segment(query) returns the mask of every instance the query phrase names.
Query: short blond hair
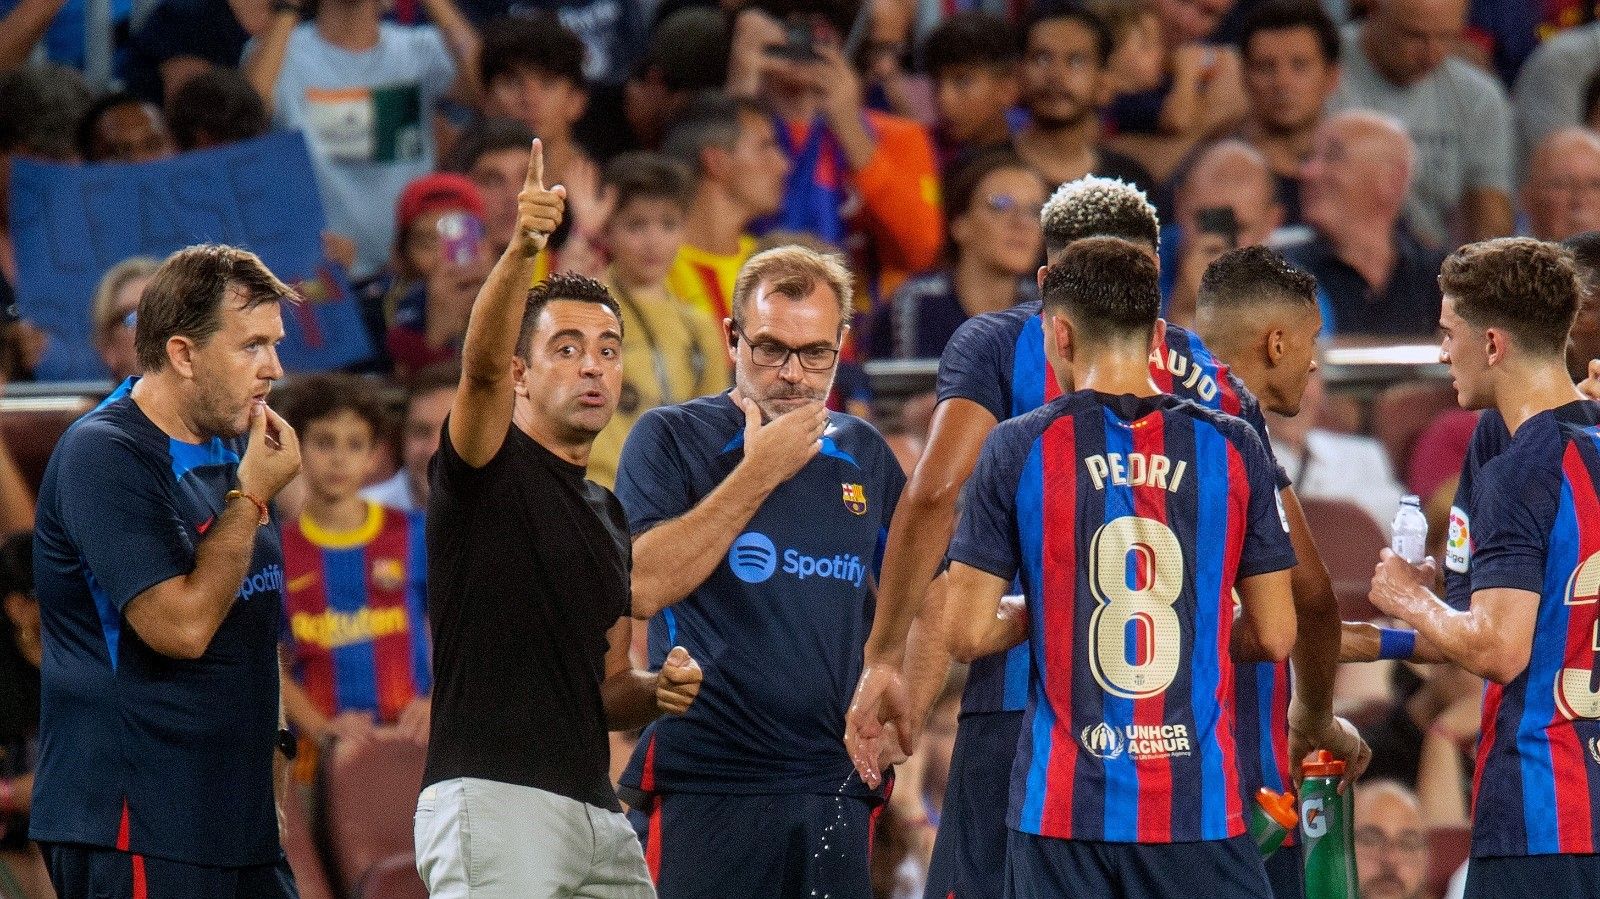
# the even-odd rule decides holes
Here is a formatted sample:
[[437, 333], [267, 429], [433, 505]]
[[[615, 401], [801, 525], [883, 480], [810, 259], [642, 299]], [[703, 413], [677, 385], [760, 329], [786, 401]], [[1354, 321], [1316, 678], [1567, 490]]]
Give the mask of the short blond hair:
[[102, 276], [91, 302], [90, 315], [93, 342], [98, 345], [117, 322], [113, 315], [117, 296], [128, 283], [137, 279], [151, 277], [160, 265], [160, 260], [146, 256], [136, 256], [124, 260], [111, 268]]
[[745, 304], [760, 285], [767, 284], [772, 291], [797, 301], [811, 294], [820, 282], [831, 288], [837, 297], [842, 329], [848, 322], [852, 300], [851, 276], [842, 257], [833, 253], [822, 252], [800, 245], [792, 244], [772, 248], [752, 256], [741, 269], [735, 283], [731, 303], [731, 315], [736, 328], [743, 329]]

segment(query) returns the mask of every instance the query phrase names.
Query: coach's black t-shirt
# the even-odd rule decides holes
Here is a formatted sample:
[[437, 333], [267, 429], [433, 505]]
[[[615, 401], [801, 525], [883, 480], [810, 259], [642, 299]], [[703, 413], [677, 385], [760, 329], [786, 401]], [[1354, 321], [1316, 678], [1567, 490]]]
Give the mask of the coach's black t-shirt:
[[609, 750], [601, 694], [608, 631], [629, 609], [630, 544], [624, 511], [610, 491], [584, 479], [584, 469], [558, 458], [513, 424], [498, 454], [481, 468], [469, 467], [452, 447], [447, 423], [432, 465], [427, 527], [429, 612], [435, 649], [432, 727], [424, 786], [464, 776], [542, 789], [611, 810], [621, 810], [608, 776]]

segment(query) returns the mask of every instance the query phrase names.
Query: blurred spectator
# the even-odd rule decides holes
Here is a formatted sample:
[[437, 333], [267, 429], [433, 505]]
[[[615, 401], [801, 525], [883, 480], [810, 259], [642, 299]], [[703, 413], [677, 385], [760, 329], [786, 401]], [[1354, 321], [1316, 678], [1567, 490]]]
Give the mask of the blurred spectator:
[[1175, 222], [1163, 230], [1161, 245], [1163, 286], [1168, 301], [1165, 318], [1187, 328], [1192, 323], [1200, 280], [1209, 264], [1232, 248], [1267, 244], [1284, 219], [1266, 159], [1255, 149], [1240, 140], [1219, 141], [1202, 151], [1186, 174], [1174, 198]]
[[1600, 359], [1600, 229], [1569, 236], [1561, 242], [1573, 254], [1582, 291], [1579, 310], [1570, 331], [1567, 352], [1568, 371], [1574, 382], [1580, 382], [1587, 378], [1589, 360]]
[[[6, 443], [4, 427], [0, 425], [0, 536], [32, 528], [34, 523], [34, 505], [32, 493]], [[0, 398], [3, 398], [6, 378], [4, 372], [0, 370]], [[5, 340], [0, 338], [0, 347], [4, 346]]]
[[764, 9], [784, 13], [785, 0], [754, 0], [736, 19], [730, 72], [730, 92], [762, 99], [771, 109], [779, 143], [790, 163], [783, 203], [773, 226], [808, 233], [848, 250], [854, 260], [853, 273], [867, 288], [862, 298], [886, 296], [909, 274], [934, 264], [942, 240], [943, 220], [937, 194], [937, 166], [931, 141], [921, 124], [863, 107], [862, 80], [840, 49], [849, 18], [831, 19], [821, 12], [795, 13], [794, 24], [812, 29], [811, 55], [792, 59], [771, 51], [788, 40], [784, 26]]
[[25, 68], [0, 77], [0, 337], [9, 337], [13, 346], [12, 376], [31, 375], [46, 349], [44, 333], [25, 321], [18, 322], [13, 285], [17, 275], [9, 229], [9, 190], [11, 158], [19, 156], [58, 162], [79, 162], [76, 140], [77, 128], [93, 99], [80, 74], [64, 67], [49, 65]]
[[1479, 415], [1476, 410], [1449, 409], [1434, 418], [1416, 439], [1406, 464], [1405, 482], [1407, 490], [1426, 501], [1437, 494], [1445, 485], [1454, 481], [1460, 474]]
[[[397, 205], [396, 245], [380, 308], [364, 311], [370, 325], [379, 319], [387, 325], [383, 342], [401, 375], [458, 357], [471, 307], [494, 259], [483, 234], [484, 205], [471, 181], [460, 175], [437, 173], [420, 177], [406, 186]], [[448, 219], [461, 231], [457, 236], [447, 236], [440, 225]]]
[[1308, 381], [1302, 404], [1305, 413], [1290, 418], [1268, 413], [1273, 454], [1294, 483], [1297, 494], [1304, 498], [1338, 500], [1353, 503], [1367, 512], [1387, 534], [1403, 493], [1381, 444], [1367, 436], [1334, 432], [1317, 426], [1318, 413], [1325, 399], [1323, 377], [1314, 371]]
[[1055, 6], [1042, 8], [1026, 29], [1021, 77], [1022, 102], [1031, 120], [1017, 132], [1015, 143], [1020, 156], [1042, 174], [1048, 185], [1059, 185], [1092, 174], [1125, 180], [1149, 194], [1155, 183], [1148, 171], [1132, 158], [1097, 144], [1099, 108], [1108, 92], [1107, 63], [1113, 46], [1110, 32], [1098, 18], [1080, 8]]
[[29, 56], [56, 18], [68, 0], [20, 0], [9, 6], [0, 17], [0, 74], [21, 68], [28, 60]]
[[430, 118], [436, 105], [450, 89], [469, 101], [477, 96], [478, 37], [449, 0], [422, 0], [433, 26], [402, 26], [381, 21], [382, 5], [378, 0], [319, 0], [313, 22], [300, 24], [296, 0], [275, 1], [270, 27], [247, 50], [242, 69], [272, 112], [276, 128], [302, 131], [307, 138], [330, 230], [353, 239], [357, 245], [356, 278], [373, 275], [384, 265], [395, 242], [393, 207], [404, 185], [434, 168], [435, 150]]
[[112, 267], [102, 278], [91, 302], [90, 321], [93, 328], [91, 341], [100, 357], [105, 363], [113, 380], [119, 382], [140, 372], [134, 342], [136, 314], [144, 287], [159, 266], [161, 260], [142, 256], [128, 259]]
[[27, 838], [34, 766], [37, 758], [42, 650], [38, 602], [34, 595], [32, 561], [32, 531], [9, 535], [0, 544], [0, 651], [0, 874], [8, 872], [19, 881], [23, 899], [52, 896], [40, 854]]
[[1549, 133], [1564, 126], [1584, 124], [1588, 111], [1585, 93], [1593, 75], [1600, 66], [1600, 22], [1593, 22], [1554, 34], [1537, 47], [1526, 61], [1516, 81], [1512, 96], [1515, 109], [1520, 148], [1523, 158]]
[[1440, 247], [1459, 234], [1469, 241], [1511, 234], [1512, 125], [1509, 103], [1496, 79], [1466, 61], [1449, 55], [1465, 26], [1467, 0], [1378, 0], [1372, 13], [1360, 26], [1351, 26], [1344, 35], [1343, 72], [1331, 109], [1371, 109], [1396, 117], [1413, 138], [1417, 148], [1417, 176], [1406, 206], [1406, 216], [1424, 243]]
[[1208, 136], [1231, 130], [1246, 114], [1238, 54], [1233, 47], [1198, 41], [1176, 43], [1168, 41], [1154, 0], [1099, 0], [1089, 8], [1106, 17], [1114, 38], [1113, 64], [1122, 61], [1122, 74], [1107, 112], [1108, 125], [1116, 135], [1111, 144], [1135, 158], [1157, 178], [1166, 181], [1195, 145]]
[[[490, 115], [514, 119], [526, 125], [544, 145], [545, 184], [565, 183], [575, 167], [590, 160], [573, 138], [573, 127], [584, 113], [588, 98], [583, 66], [585, 48], [581, 39], [549, 12], [535, 15], [498, 19], [486, 27], [481, 59], [481, 76]], [[588, 227], [597, 227], [599, 222], [587, 222]]]
[[1576, 234], [1600, 228], [1600, 134], [1583, 127], [1571, 126], [1552, 131], [1537, 144], [1528, 160], [1527, 176], [1522, 189], [1522, 201], [1528, 217], [1528, 229], [1532, 236], [1549, 241], [1561, 241]]
[[456, 394], [460, 377], [460, 366], [456, 363], [440, 363], [421, 370], [411, 379], [401, 431], [401, 468], [393, 477], [362, 490], [362, 496], [372, 502], [407, 513], [425, 511], [429, 494], [429, 465], [438, 448], [443, 426]]
[[283, 526], [285, 650], [290, 676], [283, 681], [284, 711], [302, 737], [317, 745], [331, 737], [353, 744], [383, 734], [426, 743], [430, 713], [431, 670], [425, 619], [425, 558], [420, 519], [364, 499], [359, 492], [374, 465], [376, 441], [385, 428], [385, 412], [371, 386], [357, 375], [319, 375], [300, 380], [281, 403], [282, 414], [297, 433], [302, 449], [301, 477], [307, 490], [301, 516]]
[[1522, 0], [1471, 0], [1468, 27], [1462, 52], [1468, 58], [1497, 74], [1502, 83], [1512, 85], [1531, 53], [1546, 39], [1593, 20], [1596, 10], [1591, 0], [1549, 0], [1533, 3]]
[[130, 94], [115, 93], [101, 97], [92, 104], [79, 126], [78, 137], [79, 155], [87, 162], [112, 162], [139, 163], [167, 158], [175, 154], [176, 149], [159, 108]]
[[1225, 41], [1227, 37], [1220, 33], [1227, 25], [1239, 0], [1158, 0], [1163, 32], [1169, 47], [1174, 48], [1188, 44]]
[[730, 35], [725, 15], [714, 7], [692, 6], [665, 16], [650, 32], [648, 45], [626, 81], [620, 85], [594, 84], [585, 113], [574, 128], [577, 141], [603, 162], [624, 151], [658, 149], [671, 125], [699, 92], [710, 90], [721, 91], [727, 80]]
[[118, 56], [118, 73], [132, 94], [165, 106], [188, 80], [209, 71], [236, 69], [250, 37], [263, 35], [275, 17], [272, 0], [161, 0], [134, 26], [124, 53]]
[[1019, 96], [1018, 67], [1021, 56], [1017, 33], [1005, 20], [984, 12], [968, 12], [951, 15], [928, 34], [921, 47], [922, 64], [932, 84], [936, 118], [935, 132], [942, 168], [948, 168], [965, 151], [1010, 141], [1022, 115], [1014, 108]]
[[945, 182], [947, 229], [946, 265], [938, 270], [913, 277], [898, 289], [889, 302], [875, 308], [868, 331], [869, 358], [939, 358], [950, 336], [968, 317], [1005, 308], [1038, 296], [1035, 273], [1042, 260], [1040, 213], [1048, 192], [1040, 176], [1007, 147], [985, 152], [957, 168]]
[[1398, 122], [1381, 114], [1348, 110], [1332, 117], [1319, 128], [1303, 173], [1302, 200], [1304, 218], [1314, 234], [1283, 249], [1288, 259], [1317, 277], [1327, 333], [1341, 335], [1432, 336], [1436, 331], [1441, 299], [1436, 278], [1445, 253], [1424, 247], [1400, 217], [1415, 163], [1415, 147]]
[[483, 202], [485, 231], [491, 253], [497, 257], [509, 246], [518, 220], [517, 197], [525, 181], [533, 132], [520, 121], [504, 118], [489, 118], [475, 123], [460, 134], [442, 169], [469, 177], [477, 188]]
[[1315, 0], [1270, 0], [1255, 7], [1244, 19], [1242, 43], [1244, 89], [1248, 100], [1247, 115], [1239, 134], [1265, 157], [1275, 183], [1277, 197], [1286, 225], [1301, 223], [1299, 171], [1311, 153], [1313, 134], [1323, 118], [1326, 103], [1338, 87], [1340, 39], [1334, 23]]
[[463, 0], [463, 9], [488, 38], [503, 25], [505, 17], [527, 19], [549, 17], [578, 37], [582, 43], [579, 61], [584, 82], [617, 85], [630, 74], [644, 47], [655, 4], [646, 0]]
[[667, 279], [685, 237], [684, 226], [693, 181], [684, 166], [658, 154], [636, 153], [619, 156], [606, 168], [606, 183], [615, 196], [615, 207], [604, 233], [613, 258], [604, 283], [619, 303], [623, 328], [623, 384], [615, 414], [596, 438], [590, 454], [587, 477], [611, 490], [615, 483], [618, 461], [628, 433], [640, 416], [654, 407], [678, 403], [726, 390], [731, 382], [721, 322], [673, 294]]
[[685, 238], [669, 276], [668, 289], [682, 301], [703, 311], [718, 323], [730, 317], [730, 297], [739, 270], [756, 249], [756, 239], [748, 233], [754, 222], [777, 211], [782, 205], [789, 163], [777, 141], [775, 124], [762, 107], [754, 102], [709, 94], [697, 98], [677, 121], [664, 142], [663, 151], [690, 169], [695, 179], [694, 195], [685, 222]]
[[1429, 847], [1417, 794], [1406, 786], [1391, 780], [1368, 780], [1355, 793], [1353, 813], [1356, 870], [1359, 874], [1359, 896], [1363, 899], [1424, 899], [1429, 869]]
[[194, 77], [175, 92], [167, 106], [167, 120], [178, 149], [185, 151], [221, 146], [261, 136], [269, 130], [270, 120], [261, 98], [247, 80], [236, 70], [219, 68]]

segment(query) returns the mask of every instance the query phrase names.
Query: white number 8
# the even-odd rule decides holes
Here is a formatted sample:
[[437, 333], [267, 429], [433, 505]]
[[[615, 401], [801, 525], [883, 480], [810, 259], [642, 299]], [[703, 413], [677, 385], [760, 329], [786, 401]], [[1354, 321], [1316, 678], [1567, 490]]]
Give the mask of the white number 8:
[[[1090, 668], [1101, 688], [1119, 697], [1136, 699], [1157, 696], [1170, 686], [1180, 666], [1183, 642], [1180, 619], [1173, 606], [1183, 590], [1184, 574], [1182, 547], [1173, 531], [1160, 521], [1125, 515], [1106, 524], [1093, 535], [1090, 551], [1090, 581], [1098, 605], [1091, 617], [1088, 644]], [[1130, 639], [1135, 650], [1130, 661]]]

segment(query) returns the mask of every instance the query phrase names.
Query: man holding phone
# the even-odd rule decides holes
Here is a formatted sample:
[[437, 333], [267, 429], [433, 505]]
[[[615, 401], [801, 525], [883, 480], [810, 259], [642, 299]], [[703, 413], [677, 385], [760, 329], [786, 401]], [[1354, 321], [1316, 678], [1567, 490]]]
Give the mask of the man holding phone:
[[1208, 265], [1227, 252], [1241, 247], [1267, 244], [1284, 218], [1265, 157], [1245, 142], [1229, 139], [1212, 145], [1198, 156], [1182, 180], [1175, 197], [1176, 235], [1164, 232], [1162, 246], [1162, 284], [1166, 307], [1165, 319], [1186, 327], [1192, 325], [1200, 280]]

